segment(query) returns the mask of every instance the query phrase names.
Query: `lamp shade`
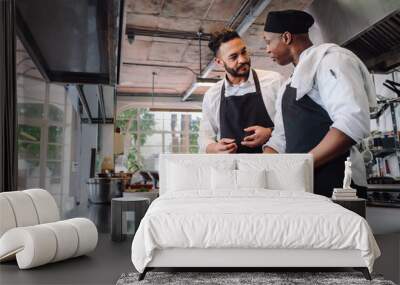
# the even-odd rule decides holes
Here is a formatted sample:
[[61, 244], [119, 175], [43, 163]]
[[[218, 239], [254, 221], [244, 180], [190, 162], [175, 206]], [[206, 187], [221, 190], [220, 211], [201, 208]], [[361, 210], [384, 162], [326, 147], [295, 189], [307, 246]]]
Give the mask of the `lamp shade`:
[[123, 154], [124, 150], [124, 135], [120, 134], [122, 133], [114, 133], [114, 154]]

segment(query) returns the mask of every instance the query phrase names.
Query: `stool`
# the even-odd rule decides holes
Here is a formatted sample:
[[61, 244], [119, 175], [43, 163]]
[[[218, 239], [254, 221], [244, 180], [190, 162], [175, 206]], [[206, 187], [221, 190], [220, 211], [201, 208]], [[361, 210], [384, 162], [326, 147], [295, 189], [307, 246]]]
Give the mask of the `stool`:
[[114, 241], [122, 241], [126, 239], [126, 234], [123, 230], [125, 225], [123, 224], [124, 220], [123, 216], [128, 212], [134, 212], [135, 218], [135, 233], [138, 228], [140, 224], [141, 220], [144, 216], [150, 204], [150, 199], [142, 197], [123, 197], [119, 198], [113, 198], [111, 202], [111, 239]]

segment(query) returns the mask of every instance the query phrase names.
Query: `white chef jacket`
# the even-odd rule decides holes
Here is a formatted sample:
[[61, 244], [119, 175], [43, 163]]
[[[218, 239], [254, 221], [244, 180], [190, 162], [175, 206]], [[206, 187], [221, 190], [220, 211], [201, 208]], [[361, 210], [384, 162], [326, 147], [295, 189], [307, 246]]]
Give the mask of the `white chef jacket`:
[[[198, 141], [200, 153], [205, 153], [207, 145], [215, 142], [220, 139], [220, 104], [222, 84], [225, 84], [225, 96], [241, 96], [249, 93], [256, 92], [252, 69], [249, 74], [248, 80], [237, 85], [232, 85], [226, 78], [219, 81], [205, 93], [202, 105], [202, 119], [200, 123], [199, 136]], [[263, 100], [267, 111], [272, 121], [275, 115], [275, 108], [277, 95], [281, 85], [284, 81], [283, 77], [277, 72], [261, 70], [256, 70], [260, 85]]]
[[[302, 52], [292, 77], [287, 80], [282, 86], [279, 92], [276, 102], [276, 115], [274, 119], [275, 128], [270, 139], [264, 146], [268, 146], [280, 153], [284, 153], [286, 148], [286, 142], [282, 114], [282, 98], [287, 84], [292, 84], [294, 80], [305, 85], [311, 72], [312, 89], [303, 94], [297, 94], [296, 100], [298, 100], [307, 94], [309, 97], [327, 111], [333, 123], [331, 126], [343, 132], [357, 143], [370, 134], [370, 128], [369, 105], [373, 106], [376, 102], [372, 79], [362, 62], [348, 51], [342, 52], [342, 48], [337, 49], [335, 45], [330, 45], [335, 48], [330, 52], [326, 45], [322, 55], [318, 50], [320, 47], [313, 46]], [[354, 183], [360, 186], [367, 186], [366, 179], [365, 166], [356, 147], [351, 147], [351, 154], [353, 178]], [[303, 68], [307, 67], [310, 72], [305, 72], [304, 79], [302, 74], [297, 74], [296, 78], [293, 78], [298, 67]], [[312, 52], [316, 57], [321, 56], [320, 62], [312, 61]], [[315, 73], [313, 76], [311, 70], [315, 69]], [[318, 66], [313, 67], [313, 64]]]

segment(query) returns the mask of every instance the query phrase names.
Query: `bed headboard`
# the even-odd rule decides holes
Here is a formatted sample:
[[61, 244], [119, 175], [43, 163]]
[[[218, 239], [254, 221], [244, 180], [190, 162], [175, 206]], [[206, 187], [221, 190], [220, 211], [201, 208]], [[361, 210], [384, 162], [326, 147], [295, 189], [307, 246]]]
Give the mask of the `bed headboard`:
[[168, 186], [168, 179], [170, 179], [168, 173], [171, 163], [180, 165], [184, 165], [196, 167], [201, 166], [211, 167], [214, 165], [223, 163], [230, 164], [234, 163], [235, 169], [264, 169], [274, 171], [278, 174], [277, 180], [273, 183], [278, 186], [274, 188], [279, 189], [279, 185], [280, 181], [282, 185], [288, 181], [295, 181], [301, 179], [304, 186], [304, 191], [313, 193], [313, 159], [311, 154], [275, 154], [271, 155], [263, 154], [160, 154], [159, 164], [160, 194], [161, 195], [169, 191]]

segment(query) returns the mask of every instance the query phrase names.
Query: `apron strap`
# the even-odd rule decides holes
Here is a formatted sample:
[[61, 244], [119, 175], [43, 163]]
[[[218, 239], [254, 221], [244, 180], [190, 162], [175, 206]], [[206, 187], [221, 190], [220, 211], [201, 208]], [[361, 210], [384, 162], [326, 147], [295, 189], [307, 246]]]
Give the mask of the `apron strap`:
[[257, 95], [263, 96], [262, 95], [259, 81], [258, 76], [254, 69], [252, 69], [253, 77], [255, 85]]
[[[254, 69], [252, 69], [253, 79], [254, 79], [255, 87], [257, 95], [263, 96], [262, 95], [259, 81], [258, 76]], [[222, 85], [221, 92], [221, 97], [223, 101], [225, 97], [225, 81]]]

